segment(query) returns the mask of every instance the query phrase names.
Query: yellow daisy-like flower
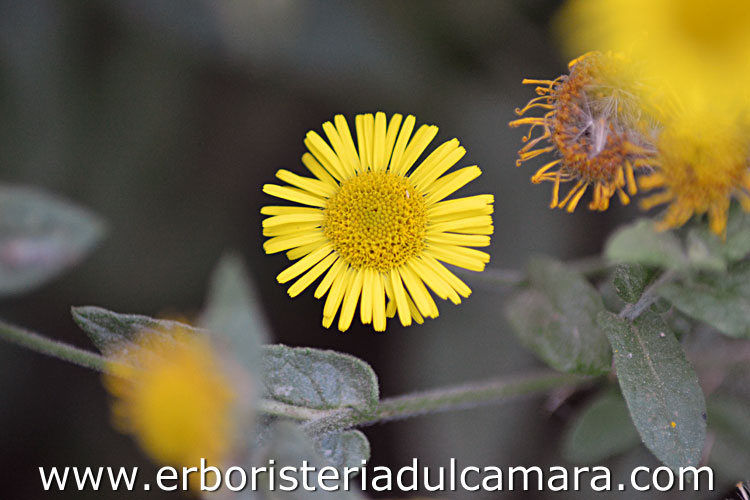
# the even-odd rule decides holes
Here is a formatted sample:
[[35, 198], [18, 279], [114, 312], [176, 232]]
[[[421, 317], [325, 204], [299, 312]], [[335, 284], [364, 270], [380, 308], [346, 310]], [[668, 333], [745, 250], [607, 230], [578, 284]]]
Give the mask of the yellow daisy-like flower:
[[[510, 127], [531, 126], [523, 141], [527, 144], [520, 150], [517, 165], [550, 152], [556, 157], [537, 170], [532, 179], [533, 184], [548, 181], [554, 183], [550, 208], [560, 208], [572, 213], [589, 186], [593, 188], [593, 197], [587, 208], [591, 210], [605, 211], [611, 198], [616, 192], [622, 204], [628, 204], [632, 195], [637, 192], [634, 170], [649, 166], [653, 154], [648, 121], [643, 119], [637, 79], [626, 78], [631, 74], [623, 69], [629, 63], [621, 55], [592, 52], [575, 59], [569, 64], [570, 74], [561, 76], [554, 80], [537, 80], [525, 79], [522, 83], [536, 85], [537, 97], [516, 112], [521, 118], [510, 123]], [[577, 182], [560, 200], [560, 183]], [[524, 116], [528, 111], [544, 110], [543, 116]], [[535, 137], [531, 136], [538, 127], [542, 132]]]
[[642, 200], [641, 207], [645, 210], [667, 202], [669, 206], [659, 226], [662, 230], [683, 225], [694, 215], [708, 214], [710, 230], [723, 238], [725, 231], [731, 198], [737, 199], [745, 211], [750, 211], [750, 160], [747, 136], [733, 123], [699, 114], [682, 117], [667, 125], [660, 135], [658, 143], [658, 155], [653, 173], [639, 177], [639, 185], [644, 190], [662, 190]]
[[436, 135], [438, 127], [423, 125], [412, 135], [416, 121], [414, 116], [393, 115], [388, 124], [384, 113], [356, 115], [356, 146], [345, 118], [340, 114], [322, 126], [330, 144], [314, 131], [308, 133], [304, 142], [309, 151], [302, 156], [302, 161], [315, 178], [300, 176], [282, 169], [275, 175], [290, 186], [267, 184], [263, 188], [264, 193], [305, 206], [265, 206], [260, 213], [270, 216], [263, 221], [263, 235], [270, 237], [263, 246], [268, 254], [287, 251], [287, 257], [296, 262], [278, 275], [278, 282], [285, 283], [297, 278], [287, 291], [293, 298], [324, 275], [314, 294], [317, 299], [327, 294], [323, 312], [323, 326], [329, 327], [340, 309], [338, 328], [342, 331], [349, 329], [359, 303], [361, 321], [379, 331], [385, 331], [387, 317], [398, 315], [403, 326], [423, 322], [423, 317], [438, 317], [438, 309], [427, 287], [439, 297], [457, 304], [471, 293], [470, 288], [444, 266], [442, 262], [475, 271], [482, 271], [489, 260], [488, 253], [471, 248], [489, 246], [492, 232], [493, 195], [481, 195], [449, 200], [445, 199], [482, 173], [477, 166], [464, 167], [444, 176], [466, 153], [456, 138], [444, 143], [427, 156], [416, 168], [411, 169]]
[[114, 424], [121, 431], [135, 436], [143, 449], [157, 462], [174, 466], [198, 466], [202, 457], [210, 464], [221, 464], [230, 457], [236, 429], [234, 413], [236, 399], [230, 381], [223, 372], [223, 365], [207, 339], [185, 329], [171, 332], [146, 333], [138, 338], [135, 346], [129, 346], [111, 357], [110, 372], [104, 379], [105, 385], [114, 398], [112, 405]]
[[701, 106], [706, 102], [723, 104], [736, 108], [738, 101], [747, 106], [750, 102], [750, 94], [745, 90], [750, 76], [750, 2], [742, 0], [574, 0], [568, 3], [561, 16], [561, 28], [572, 54], [594, 49], [626, 51], [649, 66], [649, 72], [669, 86], [686, 106]]

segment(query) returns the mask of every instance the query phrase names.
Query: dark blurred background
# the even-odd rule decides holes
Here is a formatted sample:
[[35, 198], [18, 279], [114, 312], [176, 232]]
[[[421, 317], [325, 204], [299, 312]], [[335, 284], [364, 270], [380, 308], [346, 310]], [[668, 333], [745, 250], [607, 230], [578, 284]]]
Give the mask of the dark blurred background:
[[[533, 186], [529, 180], [535, 165], [513, 166], [522, 131], [508, 129], [515, 108], [533, 97], [533, 88], [520, 85], [522, 77], [555, 77], [567, 67], [548, 27], [559, 2], [553, 0], [362, 2], [356, 1], [232, 0], [67, 0], [0, 1], [0, 182], [40, 186], [91, 209], [108, 221], [109, 237], [85, 263], [33, 293], [0, 302], [1, 317], [61, 340], [91, 348], [69, 317], [70, 305], [96, 304], [120, 312], [192, 315], [200, 309], [211, 269], [225, 250], [236, 249], [244, 255], [278, 341], [292, 345], [324, 347], [354, 354], [371, 363], [380, 378], [382, 396], [527, 370], [539, 365], [512, 337], [499, 312], [503, 296], [474, 283], [475, 294], [458, 308], [443, 302], [439, 319], [403, 330], [393, 321], [384, 335], [357, 324], [346, 334], [320, 327], [322, 305], [309, 292], [292, 301], [273, 277], [287, 265], [285, 257], [263, 255], [259, 208], [271, 200], [260, 192], [280, 166], [302, 173], [303, 134], [342, 112], [351, 121], [359, 112], [411, 113], [440, 127], [439, 143], [456, 136], [469, 151], [461, 165], [480, 164], [485, 174], [463, 193], [494, 193], [496, 210], [491, 267], [520, 268], [533, 252], [568, 258], [598, 253], [608, 231], [635, 211], [617, 207], [604, 214], [591, 214], [583, 204], [574, 216], [547, 209], [551, 186]], [[134, 466], [155, 470], [131, 439], [111, 430], [106, 399], [98, 374], [0, 342], [0, 498], [12, 500], [39, 498], [104, 498], [97, 492], [42, 493], [37, 466]], [[557, 449], [570, 409], [548, 410], [549, 402], [539, 399], [427, 417], [364, 429], [372, 444], [372, 465], [404, 466], [417, 456], [424, 465], [446, 465], [452, 456], [465, 465], [565, 465]], [[625, 475], [634, 463], [656, 464], [642, 449], [619, 466]], [[147, 498], [179, 498], [179, 494], [151, 492]], [[106, 493], [106, 498], [129, 498], [132, 493]], [[443, 498], [465, 498], [452, 492]]]

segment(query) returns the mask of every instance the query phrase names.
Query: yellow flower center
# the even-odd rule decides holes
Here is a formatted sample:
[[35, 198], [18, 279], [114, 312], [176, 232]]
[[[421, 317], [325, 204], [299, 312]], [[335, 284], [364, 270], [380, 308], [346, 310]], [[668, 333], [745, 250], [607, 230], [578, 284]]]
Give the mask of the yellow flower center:
[[427, 218], [424, 197], [411, 184], [407, 178], [387, 172], [365, 172], [343, 182], [338, 192], [330, 198], [325, 210], [324, 232], [343, 259], [354, 268], [373, 268], [379, 271], [388, 271], [402, 264], [423, 249]]

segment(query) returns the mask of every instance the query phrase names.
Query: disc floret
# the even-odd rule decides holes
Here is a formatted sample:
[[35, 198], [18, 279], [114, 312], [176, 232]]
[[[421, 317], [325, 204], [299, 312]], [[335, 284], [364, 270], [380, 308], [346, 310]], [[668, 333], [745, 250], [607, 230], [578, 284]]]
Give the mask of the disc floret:
[[339, 191], [329, 200], [325, 210], [324, 233], [331, 241], [334, 248], [348, 264], [357, 269], [371, 268], [383, 272], [390, 271], [423, 250], [426, 226], [425, 198], [406, 178], [384, 171], [380, 172], [366, 172], [343, 183]]

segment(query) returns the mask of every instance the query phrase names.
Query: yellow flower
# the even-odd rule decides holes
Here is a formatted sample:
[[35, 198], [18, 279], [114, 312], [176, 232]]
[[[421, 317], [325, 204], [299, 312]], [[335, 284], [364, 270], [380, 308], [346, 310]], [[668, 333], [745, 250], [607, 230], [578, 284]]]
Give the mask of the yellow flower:
[[157, 462], [174, 466], [198, 466], [202, 457], [210, 464], [220, 464], [229, 459], [235, 436], [234, 410], [236, 398], [230, 382], [223, 372], [222, 363], [206, 338], [187, 330], [178, 330], [171, 332], [143, 333], [135, 343], [111, 357], [110, 372], [104, 379], [105, 385], [113, 396], [112, 410], [115, 426], [123, 432], [134, 435], [143, 449]]
[[489, 254], [469, 247], [488, 247], [493, 229], [491, 216], [493, 195], [481, 195], [449, 200], [444, 199], [482, 174], [477, 166], [465, 167], [449, 174], [443, 175], [464, 156], [465, 150], [456, 139], [444, 143], [427, 156], [415, 169], [411, 169], [437, 133], [438, 127], [423, 125], [412, 135], [416, 122], [414, 116], [393, 115], [388, 124], [384, 113], [356, 115], [356, 147], [345, 118], [340, 115], [322, 125], [331, 146], [314, 130], [308, 133], [304, 142], [309, 151], [302, 156], [302, 161], [315, 178], [299, 176], [282, 168], [275, 176], [292, 186], [268, 184], [262, 189], [266, 194], [306, 206], [265, 206], [260, 213], [270, 216], [263, 221], [263, 235], [270, 237], [263, 246], [268, 254], [287, 251], [287, 257], [296, 262], [278, 275], [278, 282], [285, 283], [297, 278], [287, 292], [295, 297], [325, 273], [314, 294], [317, 299], [327, 294], [323, 312], [323, 325], [328, 328], [341, 308], [338, 329], [345, 332], [351, 325], [358, 303], [362, 324], [373, 324], [375, 331], [385, 331], [387, 317], [397, 315], [404, 326], [423, 321], [423, 317], [438, 317], [438, 308], [425, 284], [439, 297], [457, 304], [472, 291], [440, 262], [480, 272], [489, 260]]
[[666, 83], [671, 90], [677, 93], [685, 106], [701, 106], [708, 102], [736, 108], [739, 101], [746, 106], [750, 101], [746, 88], [750, 75], [750, 1], [740, 0], [572, 0], [563, 11], [560, 25], [572, 54], [590, 50], [623, 50], [647, 64], [652, 75]]
[[652, 173], [639, 177], [639, 185], [643, 190], [662, 189], [642, 200], [641, 207], [645, 210], [667, 202], [669, 206], [660, 224], [662, 230], [683, 225], [694, 215], [708, 214], [710, 228], [716, 235], [724, 236], [730, 202], [733, 197], [737, 199], [745, 211], [750, 211], [750, 166], [748, 142], [740, 127], [736, 126], [734, 122], [701, 113], [690, 113], [666, 125], [659, 138], [658, 145], [658, 156], [654, 163], [655, 169]]
[[[526, 144], [519, 152], [518, 166], [526, 161], [547, 153], [553, 153], [556, 157], [536, 171], [532, 179], [533, 184], [548, 181], [555, 183], [550, 208], [563, 208], [572, 213], [589, 186], [593, 187], [593, 198], [587, 207], [591, 210], [605, 211], [609, 206], [610, 199], [616, 192], [622, 204], [628, 204], [632, 195], [637, 191], [634, 170], [649, 165], [653, 152], [649, 122], [642, 117], [639, 82], [623, 69], [629, 62], [619, 55], [592, 52], [575, 59], [569, 64], [570, 74], [561, 76], [554, 80], [538, 80], [524, 79], [523, 84], [535, 84], [537, 96], [516, 113], [522, 117], [530, 110], [542, 109], [544, 116], [527, 116], [511, 122], [510, 127], [531, 126], [523, 140]], [[577, 181], [560, 201], [560, 183]], [[532, 138], [532, 134], [538, 127], [542, 133]]]

